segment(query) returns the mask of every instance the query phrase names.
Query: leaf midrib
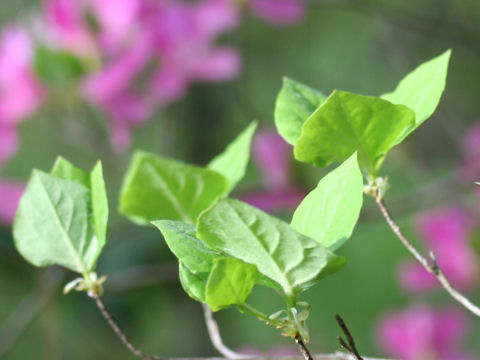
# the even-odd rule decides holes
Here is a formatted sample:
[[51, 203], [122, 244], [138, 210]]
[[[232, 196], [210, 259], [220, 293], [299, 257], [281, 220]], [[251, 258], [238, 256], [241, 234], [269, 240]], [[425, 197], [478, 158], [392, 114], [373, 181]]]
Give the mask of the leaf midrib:
[[89, 272], [86, 265], [81, 258], [77, 252], [71, 241], [70, 237], [67, 231], [64, 227], [59, 217], [57, 212], [55, 211], [55, 207], [53, 203], [53, 199], [50, 196], [43, 183], [41, 179], [37, 175], [37, 179], [41, 186], [40, 187], [48, 200], [48, 202], [46, 202], [49, 206], [50, 211], [53, 213], [53, 217], [57, 223], [57, 224], [61, 230], [62, 238], [70, 251], [76, 264], [82, 272], [82, 273], [86, 274]]

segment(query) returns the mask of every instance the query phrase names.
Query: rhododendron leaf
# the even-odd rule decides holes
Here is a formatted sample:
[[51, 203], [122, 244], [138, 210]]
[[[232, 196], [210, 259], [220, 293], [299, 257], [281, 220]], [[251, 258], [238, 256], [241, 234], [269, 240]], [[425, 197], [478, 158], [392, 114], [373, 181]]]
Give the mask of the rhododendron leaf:
[[200, 302], [205, 302], [205, 291], [206, 283], [207, 279], [199, 276], [195, 274], [187, 267], [180, 260], [179, 265], [179, 278], [182, 286], [186, 293], [192, 298]]
[[200, 240], [196, 236], [195, 226], [190, 224], [179, 221], [162, 220], [152, 222], [161, 232], [170, 249], [181, 262], [196, 274], [207, 274], [203, 277], [206, 279], [212, 268], [214, 259], [222, 255], [215, 251], [210, 249]]
[[340, 162], [345, 160], [357, 150], [360, 167], [372, 177], [376, 177], [380, 160], [388, 151], [394, 147], [399, 136], [408, 128], [414, 124], [415, 115], [412, 110], [403, 105], [395, 105], [385, 100], [336, 90], [329, 97], [309, 118], [303, 126], [301, 135], [294, 148], [295, 158], [300, 161], [310, 163], [322, 167], [334, 162]]
[[205, 294], [205, 300], [212, 310], [215, 311], [235, 305], [243, 305], [251, 292], [258, 278], [259, 274], [256, 267], [234, 258], [222, 257], [214, 260], [214, 264], [206, 285]]
[[92, 220], [92, 196], [91, 189], [76, 181], [57, 177], [40, 171], [34, 170], [19, 205], [13, 228], [13, 233], [16, 247], [22, 256], [28, 261], [37, 266], [60, 265], [84, 275], [94, 270], [96, 261], [105, 243], [104, 239], [99, 240], [96, 234], [95, 224]]
[[240, 133], [227, 147], [223, 152], [210, 161], [207, 167], [225, 176], [229, 181], [229, 185], [225, 195], [231, 192], [241, 179], [244, 177], [250, 156], [251, 142], [257, 126], [257, 122], [252, 122], [249, 126]]
[[416, 116], [414, 125], [410, 127], [397, 139], [397, 143], [399, 143], [414, 130], [433, 114], [439, 103], [443, 92], [445, 88], [449, 62], [451, 54], [451, 49], [444, 53], [422, 64], [415, 69], [403, 78], [393, 92], [382, 95], [381, 97], [395, 104], [402, 104], [414, 110]]
[[37, 47], [36, 51], [35, 51], [34, 64], [35, 71], [39, 78], [47, 84], [51, 86], [59, 86], [67, 84], [77, 80], [86, 72], [85, 66], [78, 57], [68, 52], [52, 50], [46, 47]]
[[74, 181], [83, 185], [86, 187], [90, 187], [89, 177], [88, 173], [78, 168], [71, 163], [63, 157], [58, 157], [55, 162], [53, 166], [51, 171], [51, 175], [58, 178]]
[[293, 296], [297, 293], [307, 288], [326, 274], [337, 271], [344, 265], [344, 258], [337, 256], [314, 240], [299, 233], [286, 223], [238, 200], [228, 199], [221, 199], [199, 217], [197, 225], [197, 237], [202, 240], [210, 247], [247, 263], [255, 265], [262, 274], [279, 284], [286, 296]]
[[107, 225], [109, 209], [108, 208], [108, 202], [103, 175], [103, 169], [100, 161], [97, 162], [90, 174], [78, 168], [62, 157], [58, 157], [54, 164], [51, 173], [54, 177], [74, 181], [89, 188], [91, 192], [91, 203], [93, 215], [92, 220], [97, 238], [102, 245], [106, 242]]
[[326, 247], [333, 249], [338, 248], [344, 241], [350, 237], [357, 222], [362, 204], [363, 196], [363, 179], [357, 161], [356, 153], [355, 153], [341, 165], [321, 179], [316, 188], [308, 194], [298, 207], [295, 212], [292, 219], [291, 226], [301, 233], [305, 235], [313, 238]]
[[295, 145], [301, 134], [301, 129], [304, 123], [313, 112], [324, 102], [326, 97], [317, 90], [286, 77], [283, 80], [283, 85], [277, 97], [274, 114], [275, 123], [279, 134], [291, 145]]
[[119, 211], [137, 223], [145, 225], [150, 221], [161, 219], [180, 220], [185, 222], [194, 223], [198, 215], [207, 208], [220, 196], [225, 193], [228, 186], [228, 180], [222, 175], [212, 170], [186, 164], [176, 161], [163, 158], [144, 152], [137, 152], [132, 160], [125, 176], [119, 202]]
[[103, 176], [103, 168], [101, 162], [98, 161], [89, 175], [90, 181], [91, 198], [92, 204], [93, 221], [95, 233], [100, 243], [105, 244], [106, 240], [108, 220], [109, 211], [108, 202], [105, 184]]

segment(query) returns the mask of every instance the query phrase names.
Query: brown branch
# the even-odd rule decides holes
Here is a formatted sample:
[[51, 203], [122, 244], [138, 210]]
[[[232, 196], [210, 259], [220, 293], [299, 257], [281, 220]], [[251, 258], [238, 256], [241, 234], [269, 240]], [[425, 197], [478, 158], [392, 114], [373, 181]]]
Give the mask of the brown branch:
[[407, 249], [428, 272], [436, 277], [445, 290], [459, 303], [475, 315], [480, 317], [480, 308], [471, 302], [468, 298], [453, 287], [445, 276], [438, 264], [432, 251], [430, 254], [432, 261], [431, 263], [424, 257], [420, 253], [404, 235], [399, 227], [393, 219], [390, 213], [382, 199], [381, 196], [376, 196], [375, 199], [386, 221], [394, 233], [400, 240]]
[[212, 310], [207, 305], [202, 303], [203, 310], [206, 324], [209, 336], [212, 344], [217, 351], [224, 356], [229, 359], [242, 359], [251, 358], [251, 356], [238, 353], [232, 350], [225, 345], [222, 340], [219, 330], [218, 325], [213, 316]]
[[144, 360], [165, 360], [161, 357], [147, 355], [133, 345], [125, 334], [120, 328], [109, 312], [106, 308], [105, 305], [98, 294], [94, 293], [89, 294], [95, 301], [97, 306], [106, 320], [125, 346], [136, 356]]
[[313, 358], [303, 341], [300, 335], [298, 334], [297, 334], [294, 339], [299, 348], [302, 355], [305, 360], [313, 360]]
[[347, 342], [340, 336], [337, 337], [338, 340], [343, 348], [353, 356], [354, 356], [356, 360], [364, 360], [357, 349], [355, 344], [354, 339], [345, 323], [343, 319], [340, 315], [336, 314], [335, 318], [340, 327], [347, 338]]

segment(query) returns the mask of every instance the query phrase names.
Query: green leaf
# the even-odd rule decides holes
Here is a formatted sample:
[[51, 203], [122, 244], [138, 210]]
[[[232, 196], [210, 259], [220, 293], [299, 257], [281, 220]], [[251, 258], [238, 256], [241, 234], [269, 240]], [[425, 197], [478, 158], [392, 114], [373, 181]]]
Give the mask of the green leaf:
[[145, 225], [150, 221], [160, 219], [180, 220], [185, 222], [194, 223], [198, 215], [207, 208], [220, 196], [225, 193], [228, 186], [228, 180], [220, 174], [214, 171], [159, 157], [155, 155], [143, 152], [137, 152], [134, 156], [127, 171], [121, 191], [119, 203], [119, 211], [137, 223]]
[[54, 50], [41, 46], [35, 50], [34, 65], [36, 74], [46, 83], [51, 86], [61, 86], [77, 80], [86, 73], [86, 68], [79, 58], [72, 54], [67, 52]]
[[196, 231], [194, 225], [178, 221], [164, 220], [160, 220], [152, 222], [161, 232], [170, 249], [180, 261], [194, 273], [201, 276], [206, 280], [212, 268], [214, 259], [222, 255], [221, 254], [208, 248], [203, 242], [196, 237]]
[[395, 105], [385, 100], [336, 90], [329, 97], [304, 124], [301, 135], [294, 148], [295, 158], [300, 161], [310, 163], [322, 167], [334, 162], [340, 162], [345, 160], [357, 150], [360, 167], [365, 170], [372, 177], [376, 177], [380, 160], [395, 144], [399, 136], [409, 127], [414, 124], [415, 116], [412, 110], [403, 105]]
[[249, 126], [240, 133], [227, 147], [223, 152], [210, 161], [207, 167], [225, 176], [229, 181], [229, 186], [224, 195], [226, 195], [231, 192], [241, 179], [244, 177], [250, 156], [251, 142], [257, 126], [257, 122], [252, 122]]
[[90, 174], [90, 184], [92, 207], [94, 230], [100, 245], [103, 247], [106, 241], [108, 217], [109, 213], [108, 202], [103, 174], [103, 170], [101, 162], [99, 160], [94, 167]]
[[286, 296], [292, 296], [313, 284], [322, 276], [340, 269], [344, 263], [344, 259], [335, 255], [314, 240], [299, 233], [286, 223], [240, 201], [231, 199], [221, 199], [199, 217], [197, 225], [197, 237], [205, 242], [207, 246], [250, 264], [255, 265], [260, 272], [281, 286]]
[[414, 110], [416, 117], [414, 125], [410, 127], [398, 138], [397, 143], [399, 143], [414, 130], [433, 114], [438, 105], [443, 92], [445, 88], [449, 62], [451, 54], [451, 49], [444, 53], [422, 64], [403, 78], [393, 92], [382, 95], [381, 97], [395, 104], [402, 104]]
[[199, 276], [195, 274], [187, 267], [180, 260], [179, 265], [179, 278], [182, 286], [186, 293], [192, 298], [197, 301], [206, 303], [205, 297], [206, 279]]
[[89, 188], [90, 186], [90, 182], [88, 173], [78, 168], [71, 163], [63, 157], [58, 157], [55, 162], [51, 171], [51, 175], [55, 177], [76, 182], [85, 186]]
[[341, 165], [321, 179], [316, 188], [307, 195], [298, 207], [295, 212], [292, 219], [291, 226], [301, 233], [315, 239], [324, 246], [333, 250], [339, 247], [344, 241], [350, 237], [357, 222], [362, 204], [363, 196], [363, 179], [357, 161], [356, 153], [355, 153]]
[[253, 265], [248, 264], [238, 259], [223, 257], [214, 260], [214, 264], [206, 285], [205, 294], [205, 298], [206, 302], [214, 312], [221, 309], [235, 305], [243, 305], [251, 292], [258, 278], [259, 274], [257, 268]]
[[91, 196], [89, 188], [76, 182], [55, 177], [37, 170], [34, 170], [19, 204], [13, 227], [14, 238], [17, 249], [26, 260], [37, 266], [61, 265], [84, 275], [94, 270], [95, 264], [103, 245], [97, 238], [90, 217], [91, 211]]
[[277, 97], [274, 115], [276, 127], [280, 135], [291, 145], [295, 145], [301, 133], [301, 129], [304, 123], [308, 118], [325, 100], [325, 96], [317, 90], [286, 77], [283, 80], [283, 85]]

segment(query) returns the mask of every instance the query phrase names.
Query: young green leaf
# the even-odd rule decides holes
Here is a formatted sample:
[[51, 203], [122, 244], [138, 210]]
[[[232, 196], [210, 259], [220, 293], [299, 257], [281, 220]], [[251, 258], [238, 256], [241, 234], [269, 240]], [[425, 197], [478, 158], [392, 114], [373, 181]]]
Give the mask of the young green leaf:
[[395, 104], [402, 104], [414, 110], [416, 117], [414, 125], [410, 127], [398, 138], [397, 143], [399, 143], [414, 130], [433, 114], [439, 103], [442, 94], [445, 88], [449, 62], [451, 54], [451, 49], [444, 53], [422, 64], [403, 78], [393, 92], [382, 95], [381, 97]]
[[205, 295], [205, 291], [207, 279], [206, 277], [200, 276], [194, 273], [179, 260], [179, 278], [182, 286], [185, 292], [192, 298], [197, 301], [205, 303], [206, 302]]
[[235, 305], [243, 305], [253, 288], [258, 278], [259, 274], [256, 267], [234, 258], [222, 257], [214, 260], [214, 264], [206, 285], [205, 292], [205, 300], [212, 310], [215, 311]]
[[307, 195], [298, 207], [295, 212], [292, 219], [291, 226], [301, 233], [317, 240], [320, 244], [333, 250], [339, 247], [344, 241], [350, 237], [357, 222], [362, 204], [363, 196], [363, 179], [357, 161], [356, 153], [355, 153], [341, 165], [321, 179], [316, 188]]
[[91, 196], [91, 203], [92, 209], [94, 230], [98, 240], [102, 247], [106, 241], [108, 217], [109, 213], [108, 202], [103, 174], [102, 162], [98, 161], [89, 175]]
[[97, 238], [93, 224], [90, 219], [91, 212], [92, 214], [90, 189], [77, 182], [58, 178], [40, 171], [34, 170], [20, 202], [13, 226], [13, 234], [17, 249], [26, 260], [37, 266], [60, 265], [84, 275], [94, 270], [95, 263], [103, 247], [104, 243]]
[[228, 185], [228, 180], [222, 175], [212, 170], [206, 169], [159, 157], [155, 155], [143, 152], [137, 152], [134, 156], [125, 177], [120, 196], [119, 204], [119, 211], [137, 223], [144, 225], [153, 220], [160, 219], [180, 220], [185, 222], [194, 223], [198, 215], [207, 208], [220, 196], [226, 192]]
[[63, 157], [58, 157], [55, 162], [53, 166], [51, 171], [51, 175], [55, 177], [76, 182], [81, 184], [89, 188], [90, 186], [90, 182], [88, 173], [78, 168], [71, 163]]
[[224, 195], [226, 195], [231, 192], [240, 180], [244, 177], [250, 156], [251, 142], [257, 126], [257, 122], [252, 122], [249, 126], [240, 133], [227, 147], [223, 152], [210, 161], [207, 167], [225, 176], [229, 181], [229, 185], [227, 190]]
[[302, 127], [304, 123], [313, 112], [324, 102], [326, 97], [317, 90], [286, 77], [283, 80], [283, 85], [277, 97], [274, 114], [275, 123], [279, 134], [290, 144], [294, 145], [300, 136]]
[[161, 232], [170, 249], [181, 262], [191, 270], [194, 274], [204, 274], [205, 280], [211, 271], [213, 264], [213, 260], [222, 254], [210, 249], [200, 240], [196, 238], [196, 231], [194, 225], [178, 221], [164, 220], [159, 220], [152, 222]]
[[343, 266], [344, 260], [331, 252], [314, 240], [299, 233], [286, 223], [240, 201], [231, 199], [222, 199], [207, 210], [199, 217], [197, 224], [197, 237], [202, 240], [210, 247], [247, 263], [255, 265], [260, 272], [280, 285], [287, 296], [292, 296], [308, 287], [324, 275], [337, 271]]
[[295, 159], [322, 167], [334, 162], [340, 162], [345, 160], [357, 150], [360, 167], [366, 171], [370, 176], [375, 177], [378, 170], [376, 162], [395, 145], [398, 138], [406, 129], [414, 124], [415, 116], [412, 110], [402, 105], [395, 105], [385, 100], [379, 98], [364, 96], [336, 90], [329, 97], [309, 118], [303, 126], [301, 135], [294, 148]]

